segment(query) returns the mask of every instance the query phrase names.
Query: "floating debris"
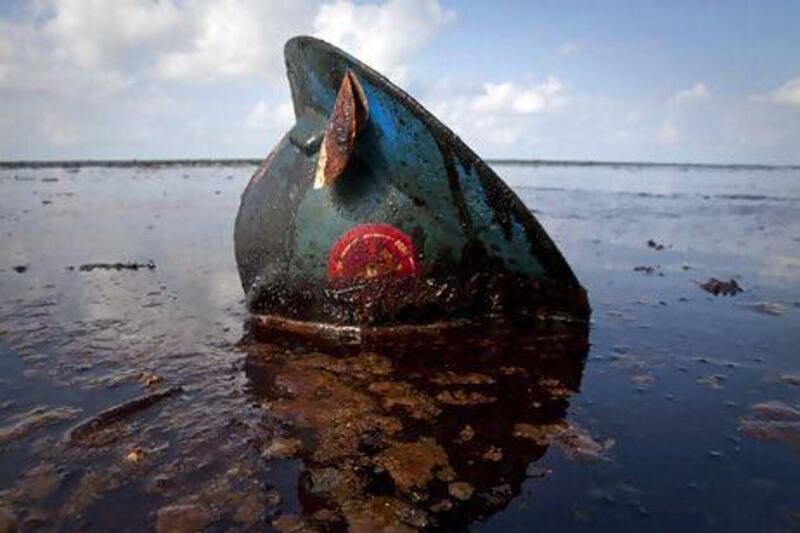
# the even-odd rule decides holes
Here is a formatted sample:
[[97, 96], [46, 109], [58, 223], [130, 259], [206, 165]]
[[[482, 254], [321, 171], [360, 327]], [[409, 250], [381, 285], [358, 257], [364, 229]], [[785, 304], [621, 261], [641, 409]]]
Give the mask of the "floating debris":
[[141, 374], [140, 379], [146, 387], [154, 387], [158, 386], [163, 383], [163, 378], [159, 375], [155, 373], [149, 372], [145, 372]]
[[743, 290], [736, 280], [731, 278], [729, 281], [722, 281], [712, 277], [704, 283], [699, 284], [700, 288], [716, 296], [720, 295], [729, 296], [733, 296], [739, 293], [743, 292]]
[[[385, 496], [371, 497], [361, 501], [353, 500], [347, 503], [342, 509], [343, 518], [349, 526], [349, 530], [366, 532], [377, 531], [396, 531], [401, 533], [430, 528], [430, 518], [427, 513], [396, 498]], [[296, 531], [312, 530], [311, 528], [291, 530]]]
[[415, 442], [407, 443], [397, 443], [377, 457], [377, 464], [381, 465], [389, 473], [398, 489], [402, 492], [407, 492], [415, 488], [425, 488], [435, 477], [444, 480], [451, 480], [456, 476], [449, 463], [448, 455], [442, 447], [432, 439], [425, 437]]
[[631, 380], [637, 385], [637, 388], [648, 389], [652, 387], [655, 382], [655, 377], [650, 374], [638, 374], [631, 376]]
[[796, 385], [800, 386], [800, 373], [791, 373], [787, 374], [782, 374], [778, 377], [779, 381], [792, 385]]
[[800, 447], [800, 406], [791, 406], [779, 401], [770, 401], [752, 405], [748, 414], [740, 419], [740, 430], [750, 437], [767, 442], [776, 441], [781, 441]]
[[705, 385], [709, 388], [715, 390], [719, 390], [723, 388], [722, 383], [728, 378], [721, 374], [714, 374], [698, 379], [697, 382], [698, 383]]
[[641, 265], [642, 266], [637, 266], [632, 269], [636, 272], [640, 272], [649, 275], [657, 274], [660, 276], [664, 276], [663, 272], [660, 265], [653, 266], [649, 266]]
[[261, 456], [268, 459], [283, 459], [295, 457], [302, 449], [302, 444], [300, 440], [296, 438], [286, 438], [276, 437], [271, 441], [267, 447], [262, 450]]
[[140, 446], [135, 446], [126, 454], [125, 458], [127, 461], [137, 463], [143, 460], [146, 455], [144, 450]]
[[752, 303], [741, 304], [745, 307], [753, 311], [763, 314], [771, 316], [780, 316], [784, 313], [784, 308], [778, 304], [767, 302], [756, 302]]
[[179, 385], [165, 390], [139, 397], [103, 411], [77, 425], [68, 432], [66, 439], [68, 443], [91, 444], [92, 438], [95, 434], [121, 420], [139, 412], [167, 398], [174, 396], [184, 390]]
[[194, 503], [190, 504], [172, 505], [160, 508], [156, 514], [156, 529], [157, 533], [192, 533], [203, 530], [214, 521], [214, 516], [210, 510], [199, 504]]
[[434, 401], [428, 396], [418, 391], [413, 387], [406, 383], [388, 382], [375, 382], [368, 387], [370, 391], [380, 394], [383, 399], [382, 404], [385, 409], [390, 410], [396, 406], [400, 407], [407, 411], [412, 418], [430, 420], [436, 417], [441, 411]]
[[432, 378], [431, 381], [439, 385], [477, 385], [494, 384], [495, 380], [491, 377], [483, 374], [474, 373], [460, 374], [450, 371], [448, 371], [437, 375]]
[[665, 246], [651, 239], [647, 241], [647, 246], [652, 249], [659, 251], [664, 250]]
[[475, 435], [475, 431], [471, 425], [467, 424], [462, 429], [457, 436], [456, 441], [460, 443], [464, 443], [470, 441]]
[[[125, 270], [133, 270], [135, 271], [141, 269], [153, 270], [157, 267], [153, 261], [149, 261], [144, 263], [130, 262], [102, 263], [103, 262], [79, 265], [78, 270], [82, 272], [90, 272], [94, 270], [114, 270], [118, 271]], [[74, 270], [74, 267], [70, 266], [68, 270]]]
[[443, 404], [456, 405], [474, 405], [494, 403], [496, 401], [495, 397], [478, 392], [460, 389], [443, 391], [436, 396], [436, 399]]
[[513, 436], [530, 440], [540, 445], [556, 444], [570, 460], [592, 462], [607, 458], [607, 453], [615, 444], [615, 439], [607, 439], [602, 443], [597, 441], [577, 424], [563, 421], [548, 425], [515, 424]]
[[449, 494], [454, 498], [458, 500], [465, 501], [470, 499], [474, 493], [475, 489], [469, 483], [463, 482], [454, 482], [449, 484], [448, 489]]

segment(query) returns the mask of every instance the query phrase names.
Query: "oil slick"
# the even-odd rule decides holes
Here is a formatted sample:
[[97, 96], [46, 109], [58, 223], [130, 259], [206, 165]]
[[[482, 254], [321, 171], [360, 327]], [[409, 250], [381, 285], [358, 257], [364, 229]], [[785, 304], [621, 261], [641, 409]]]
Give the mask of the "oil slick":
[[[232, 242], [230, 219], [254, 166], [217, 163], [211, 166], [133, 165], [0, 170], [1, 249], [10, 251], [0, 270], [0, 441], [0, 530], [170, 530], [180, 523], [197, 530], [254, 530], [295, 525], [352, 522], [388, 507], [390, 520], [497, 531], [535, 527], [543, 531], [639, 531], [657, 524], [675, 530], [797, 530], [798, 458], [798, 368], [800, 277], [795, 262], [764, 262], [778, 250], [796, 250], [797, 239], [789, 220], [800, 220], [798, 194], [773, 202], [716, 198], [710, 169], [677, 173], [681, 186], [701, 187], [713, 200], [692, 194], [664, 197], [617, 193], [620, 178], [657, 191], [677, 174], [673, 169], [606, 170], [601, 167], [502, 167], [513, 178], [523, 199], [538, 209], [592, 292], [594, 308], [590, 353], [584, 362], [580, 329], [571, 340], [547, 340], [516, 353], [487, 323], [468, 322], [484, 349], [459, 350], [457, 329], [442, 333], [452, 345], [448, 351], [427, 342], [438, 334], [435, 325], [395, 325], [422, 338], [404, 350], [389, 351], [392, 341], [361, 332], [362, 346], [298, 342], [290, 354], [276, 338], [242, 339], [242, 324], [251, 319], [242, 301], [237, 271], [226, 243]], [[346, 412], [361, 404], [391, 433], [365, 432], [341, 455], [364, 467], [348, 479], [376, 483], [328, 497], [339, 469], [329, 463], [336, 435], [325, 418], [303, 423], [299, 373], [317, 377], [336, 395], [313, 398], [322, 403], [341, 398]], [[797, 172], [725, 172], [718, 176], [721, 190], [750, 192], [783, 187]], [[157, 269], [77, 272], [86, 261], [153, 258]], [[746, 291], [734, 297], [703, 296], [696, 279], [737, 279]], [[76, 193], [59, 211], [39, 202], [43, 176], [61, 180], [47, 185]], [[63, 436], [82, 420], [99, 420], [100, 429], [70, 444]], [[400, 461], [400, 450], [415, 458], [431, 479], [417, 488], [407, 475], [420, 470]], [[745, 306], [758, 301], [781, 305], [782, 316], [762, 315]], [[669, 235], [673, 248], [655, 251], [643, 245], [650, 236]], [[137, 400], [180, 385], [184, 391], [148, 405]], [[665, 275], [642, 276], [632, 266], [659, 263]], [[747, 230], [763, 223], [770, 231], [747, 231], [746, 246], [728, 247]], [[420, 260], [429, 259], [408, 227], [403, 228]], [[486, 437], [493, 418], [504, 423], [496, 438]], [[342, 242], [370, 248], [356, 233]], [[481, 515], [461, 516], [473, 504], [484, 509]], [[324, 255], [319, 274], [328, 280], [328, 254]], [[485, 418], [454, 422], [470, 413], [485, 413]], [[109, 204], [122, 224], [109, 224]], [[97, 241], [98, 227], [106, 228], [109, 240]], [[477, 466], [488, 472], [485, 481], [475, 476]], [[25, 273], [14, 272], [13, 265], [30, 265]], [[568, 324], [540, 321], [537, 328]], [[349, 233], [336, 230], [333, 245]], [[429, 498], [408, 504], [416, 492]], [[340, 256], [351, 262], [355, 248]]]
[[[518, 495], [527, 479], [544, 477], [550, 468], [540, 463], [550, 447], [571, 461], [603, 461], [609, 456], [610, 442], [599, 440], [567, 417], [570, 398], [580, 390], [588, 343], [587, 326], [557, 322], [522, 328], [510, 323], [494, 322], [434, 336], [403, 336], [354, 346], [319, 339], [302, 342], [293, 337], [257, 329], [237, 343], [242, 365], [233, 370], [211, 363], [201, 371], [207, 381], [202, 388], [164, 387], [91, 416], [66, 433], [67, 438], [36, 440], [37, 459], [4, 491], [0, 506], [11, 526], [68, 529], [117, 523], [107, 510], [125, 508], [136, 510], [130, 523], [170, 532], [178, 524], [192, 524], [193, 530], [214, 527], [291, 529], [298, 526], [323, 530], [408, 530], [465, 527], [476, 519], [498, 513]], [[247, 380], [231, 393], [231, 377], [239, 374]], [[78, 411], [65, 411], [59, 419], [75, 420]], [[488, 346], [485, 334], [495, 340]]]
[[[278, 529], [393, 531], [463, 528], [476, 518], [501, 511], [520, 491], [529, 474], [552, 444], [571, 461], [604, 461], [614, 441], [600, 442], [565, 417], [570, 397], [579, 390], [588, 343], [587, 327], [563, 324], [539, 325], [534, 332], [506, 323], [493, 323], [477, 329], [449, 330], [435, 336], [402, 337], [354, 346], [333, 343], [313, 344], [259, 330], [242, 344], [248, 355], [245, 368], [255, 401], [282, 431], [275, 441], [265, 444], [268, 457], [303, 461], [297, 484], [303, 512], [294, 514], [285, 509], [272, 525]], [[487, 347], [486, 336], [494, 339]]]

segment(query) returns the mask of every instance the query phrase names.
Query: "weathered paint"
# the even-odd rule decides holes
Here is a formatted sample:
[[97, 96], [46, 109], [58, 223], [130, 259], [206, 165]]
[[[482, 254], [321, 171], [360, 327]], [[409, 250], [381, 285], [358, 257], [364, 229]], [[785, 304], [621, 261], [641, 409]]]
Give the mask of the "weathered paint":
[[328, 279], [331, 284], [343, 284], [347, 285], [380, 277], [392, 277], [396, 278], [415, 277], [421, 274], [422, 263], [411, 238], [406, 234], [390, 226], [383, 224], [365, 224], [354, 228], [341, 237], [331, 249], [328, 262]]
[[325, 186], [330, 186], [337, 177], [344, 171], [354, 151], [356, 136], [364, 127], [368, 112], [367, 104], [363, 91], [356, 77], [352, 72], [348, 71], [343, 79], [330, 120], [323, 139], [316, 169], [314, 187], [318, 189]]
[[[259, 169], [243, 195], [236, 226], [236, 254], [243, 285], [251, 312], [294, 320], [345, 325], [389, 325], [438, 322], [496, 314], [521, 314], [533, 317], [560, 315], [584, 321], [590, 315], [586, 294], [557, 248], [524, 204], [481, 159], [415, 101], [376, 72], [331, 45], [307, 36], [289, 40], [285, 52], [297, 123]], [[331, 253], [342, 237], [357, 227], [378, 224], [410, 237], [420, 272], [411, 278], [379, 275], [344, 289], [340, 281], [331, 283], [328, 270]], [[337, 163], [331, 165], [319, 154], [336, 152]]]

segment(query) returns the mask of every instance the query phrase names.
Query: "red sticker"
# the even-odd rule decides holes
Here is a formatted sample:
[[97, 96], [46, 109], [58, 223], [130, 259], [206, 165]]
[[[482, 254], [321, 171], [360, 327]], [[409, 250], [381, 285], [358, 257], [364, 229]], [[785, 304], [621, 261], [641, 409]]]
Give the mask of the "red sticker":
[[421, 268], [412, 240], [407, 234], [391, 226], [383, 224], [365, 224], [354, 228], [343, 235], [333, 247], [329, 255], [328, 276], [330, 280], [366, 280], [380, 278], [401, 278], [418, 275]]

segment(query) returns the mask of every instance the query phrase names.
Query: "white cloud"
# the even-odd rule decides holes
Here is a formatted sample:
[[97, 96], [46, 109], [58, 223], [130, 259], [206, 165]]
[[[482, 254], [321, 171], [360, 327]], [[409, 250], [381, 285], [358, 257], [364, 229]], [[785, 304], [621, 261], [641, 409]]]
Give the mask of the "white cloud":
[[159, 56], [154, 70], [161, 78], [211, 81], [228, 78], [257, 77], [273, 79], [282, 77], [282, 44], [293, 35], [312, 32], [317, 36], [343, 48], [378, 69], [392, 75], [402, 77], [406, 71], [406, 62], [423, 48], [443, 25], [452, 18], [452, 13], [442, 8], [437, 0], [388, 0], [381, 2], [358, 4], [349, 0], [342, 0], [317, 6], [309, 0], [286, 2], [282, 0], [223, 0], [215, 2], [206, 1], [193, 4], [189, 18], [195, 22], [188, 28], [184, 45]]
[[12, 19], [0, 18], [0, 158], [180, 157], [260, 154], [286, 130], [293, 120], [284, 72], [283, 45], [290, 36], [317, 32], [330, 39], [334, 37], [352, 53], [382, 69], [386, 65], [399, 73], [453, 15], [434, 0], [374, 0], [369, 3], [307, 0], [38, 0], [22, 5], [21, 12]]
[[562, 101], [564, 94], [564, 88], [562, 84], [557, 78], [551, 76], [542, 84], [525, 87], [520, 87], [512, 82], [506, 82], [497, 84], [491, 83], [484, 84], [482, 94], [473, 100], [471, 107], [475, 112], [530, 114], [540, 112], [546, 109], [554, 107]]
[[258, 130], [271, 129], [275, 129], [285, 131], [292, 125], [295, 119], [293, 106], [290, 100], [285, 98], [281, 104], [275, 104], [264, 99], [258, 101], [249, 114], [246, 120], [248, 127]]
[[668, 145], [678, 145], [681, 141], [685, 142], [692, 137], [692, 129], [697, 128], [698, 119], [703, 120], [706, 109], [699, 109], [696, 104], [709, 101], [711, 97], [710, 91], [703, 82], [697, 82], [690, 88], [676, 92], [668, 99], [666, 105], [661, 113], [661, 123], [652, 138], [657, 144]]
[[787, 81], [772, 93], [772, 99], [776, 102], [784, 104], [796, 105], [800, 105], [800, 77], [796, 77]]
[[135, 61], [141, 73], [149, 73], [160, 79], [210, 82], [222, 80], [255, 78], [270, 79], [282, 78], [282, 52], [284, 42], [294, 35], [313, 32], [318, 36], [342, 47], [379, 69], [400, 76], [405, 72], [405, 63], [425, 46], [441, 27], [453, 17], [453, 13], [442, 8], [437, 0], [387, 0], [383, 2], [361, 3], [345, 0], [321, 4], [312, 0], [194, 0], [184, 2], [177, 0], [147, 1], [133, 0], [50, 0], [54, 16], [45, 24], [44, 33], [51, 38], [59, 56], [85, 68], [123, 68]]
[[[208, 157], [264, 154], [293, 120], [287, 90], [281, 53], [285, 40], [294, 34], [311, 33], [330, 41], [406, 85], [415, 58], [456, 16], [435, 0], [56, 0], [21, 1], [12, 18], [0, 14], [0, 158]], [[456, 66], [432, 57], [436, 70], [413, 77], [414, 95], [485, 157], [522, 157], [796, 162], [800, 135], [800, 76], [751, 98], [717, 98], [703, 80], [660, 100], [643, 93], [636, 97], [585, 92], [579, 72], [571, 78], [522, 78], [520, 58], [499, 58], [496, 67], [508, 73], [484, 85], [469, 58], [473, 42], [466, 38], [457, 44], [467, 48]], [[566, 41], [553, 52], [565, 57], [584, 49], [578, 42]], [[724, 94], [733, 94], [742, 87], [725, 87]]]
[[79, 65], [85, 67], [96, 67], [120, 62], [121, 56], [139, 53], [168, 43], [175, 34], [175, 30], [183, 24], [178, 7], [172, 1], [146, 2], [135, 0], [53, 0], [52, 6], [55, 16], [45, 25], [44, 32], [53, 37], [58, 46], [58, 53], [67, 55]]
[[670, 99], [668, 103], [678, 105], [708, 100], [710, 97], [710, 92], [704, 83], [699, 82], [689, 89], [676, 92]]
[[441, 80], [430, 86], [421, 96], [423, 101], [446, 125], [450, 127], [470, 145], [491, 155], [505, 155], [505, 150], [518, 145], [523, 139], [526, 145], [533, 143], [538, 136], [538, 117], [560, 109], [569, 102], [569, 95], [562, 82], [551, 75], [541, 83], [520, 83], [513, 81], [497, 83], [486, 83], [479, 87], [459, 85], [447, 80]]
[[453, 19], [454, 13], [443, 8], [437, 0], [388, 0], [384, 3], [358, 4], [350, 0], [339, 0], [323, 5], [314, 19], [314, 35], [343, 48], [366, 63], [391, 77], [394, 81], [402, 83], [405, 79], [407, 69], [406, 62], [421, 50], [446, 23]]
[[283, 72], [282, 53], [284, 42], [292, 36], [310, 31], [309, 12], [314, 12], [314, 7], [309, 1], [255, 0], [224, 0], [216, 2], [198, 2], [187, 8], [184, 17], [192, 21], [183, 42], [177, 47], [159, 55], [154, 72], [161, 78], [185, 80], [213, 81], [224, 79], [253, 77], [275, 79]]
[[104, 96], [122, 91], [130, 84], [130, 77], [117, 69], [84, 67], [63, 60], [64, 49], [51, 36], [31, 22], [14, 24], [0, 20], [0, 90], [11, 92], [18, 99], [34, 98], [45, 95], [78, 96]]

